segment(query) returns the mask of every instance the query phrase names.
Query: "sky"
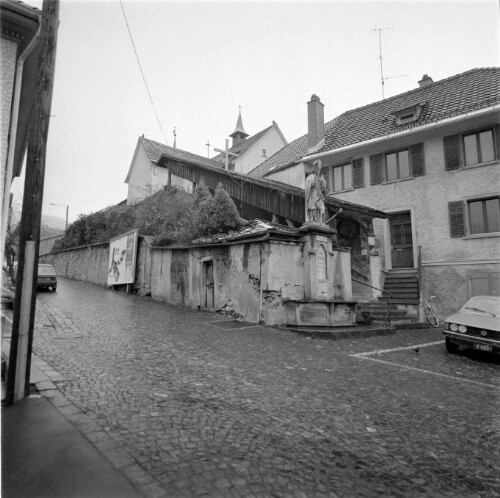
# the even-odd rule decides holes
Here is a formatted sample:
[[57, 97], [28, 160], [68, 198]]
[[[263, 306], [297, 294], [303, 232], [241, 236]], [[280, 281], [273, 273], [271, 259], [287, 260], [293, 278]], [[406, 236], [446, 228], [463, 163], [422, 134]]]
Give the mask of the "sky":
[[[325, 106], [325, 122], [346, 111], [382, 99], [378, 27], [382, 29], [382, 56], [385, 98], [416, 88], [425, 73], [437, 81], [477, 67], [499, 66], [498, 0], [437, 1], [409, 0], [387, 1], [212, 1], [122, 0], [94, 1], [60, 0], [55, 80], [47, 149], [43, 213], [64, 219], [69, 204], [69, 221], [119, 202], [127, 198], [126, 176], [140, 135], [173, 146], [173, 128], [177, 133], [177, 147], [203, 156], [215, 155], [214, 147], [223, 148], [226, 138], [234, 131], [240, 105], [245, 131], [252, 135], [276, 122], [289, 142], [307, 133], [307, 104], [312, 94], [317, 94]], [[23, 176], [14, 182], [13, 191], [17, 201], [22, 202]], [[140, 70], [123, 12], [127, 19], [144, 77]], [[40, 0], [24, 0], [30, 5], [43, 8]]]

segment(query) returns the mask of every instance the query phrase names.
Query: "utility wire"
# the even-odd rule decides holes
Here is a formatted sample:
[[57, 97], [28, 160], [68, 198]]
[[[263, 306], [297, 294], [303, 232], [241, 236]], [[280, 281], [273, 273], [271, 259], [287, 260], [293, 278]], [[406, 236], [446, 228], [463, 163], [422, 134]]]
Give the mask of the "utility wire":
[[160, 129], [166, 145], [167, 144], [168, 146], [168, 142], [166, 138], [165, 134], [161, 125], [159, 117], [154, 103], [145, 77], [139, 58], [133, 38], [123, 5], [122, 0], [120, 0], [120, 4], [131, 41], [134, 51], [139, 68], [152, 106]]

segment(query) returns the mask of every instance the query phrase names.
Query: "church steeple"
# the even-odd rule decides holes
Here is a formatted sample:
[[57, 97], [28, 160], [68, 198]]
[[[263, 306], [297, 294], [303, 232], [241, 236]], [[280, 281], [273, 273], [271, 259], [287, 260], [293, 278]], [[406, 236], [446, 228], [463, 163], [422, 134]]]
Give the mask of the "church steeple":
[[229, 135], [233, 139], [232, 144], [233, 147], [247, 138], [250, 135], [245, 132], [242, 121], [241, 112], [241, 106], [239, 106], [239, 114], [237, 122], [236, 127], [233, 133]]

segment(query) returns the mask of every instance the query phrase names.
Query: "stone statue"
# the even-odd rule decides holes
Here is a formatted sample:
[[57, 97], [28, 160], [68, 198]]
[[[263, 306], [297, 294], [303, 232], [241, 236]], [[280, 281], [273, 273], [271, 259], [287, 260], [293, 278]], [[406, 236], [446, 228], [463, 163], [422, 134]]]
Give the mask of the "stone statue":
[[323, 199], [328, 191], [325, 178], [321, 175], [321, 160], [318, 159], [313, 162], [313, 172], [307, 176], [305, 184], [306, 219], [306, 223], [314, 223], [323, 224], [323, 218], [325, 210]]

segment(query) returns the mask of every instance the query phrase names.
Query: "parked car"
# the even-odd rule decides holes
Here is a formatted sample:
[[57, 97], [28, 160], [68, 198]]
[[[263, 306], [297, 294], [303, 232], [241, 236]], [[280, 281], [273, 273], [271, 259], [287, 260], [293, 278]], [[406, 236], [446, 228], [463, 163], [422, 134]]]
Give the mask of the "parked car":
[[460, 310], [458, 313], [452, 315], [445, 319], [443, 333], [446, 339], [446, 349], [450, 352], [456, 352], [460, 346], [500, 354], [500, 296], [474, 296]]
[[56, 291], [57, 285], [57, 276], [54, 269], [52, 265], [48, 264], [39, 264], [38, 266], [37, 285], [37, 289], [48, 289], [50, 288], [54, 291]]

